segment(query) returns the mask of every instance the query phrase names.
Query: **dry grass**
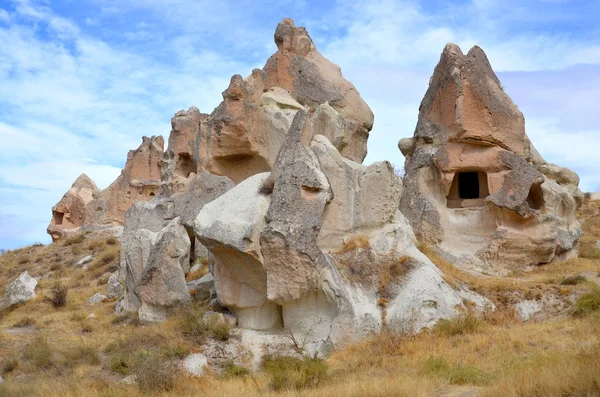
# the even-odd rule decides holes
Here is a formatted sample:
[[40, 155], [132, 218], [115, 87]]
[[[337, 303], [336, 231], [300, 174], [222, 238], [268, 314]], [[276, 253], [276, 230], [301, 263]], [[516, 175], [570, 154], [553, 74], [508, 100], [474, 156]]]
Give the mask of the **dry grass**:
[[[204, 309], [196, 302], [162, 324], [140, 325], [134, 316], [113, 314], [114, 302], [102, 302], [90, 308], [86, 300], [99, 290], [96, 283], [118, 260], [118, 244], [88, 236], [78, 243], [30, 247], [0, 255], [0, 285], [5, 285], [25, 270], [38, 279], [38, 298], [2, 315], [0, 319], [0, 374], [6, 382], [0, 386], [0, 396], [103, 397], [160, 395], [165, 396], [205, 395], [210, 396], [411, 396], [440, 396], [458, 391], [473, 392], [480, 396], [564, 397], [600, 395], [600, 292], [575, 276], [582, 272], [598, 271], [599, 259], [581, 258], [539, 267], [534, 272], [507, 278], [477, 276], [453, 267], [427, 247], [420, 247], [441, 269], [450, 283], [467, 283], [493, 299], [516, 293], [533, 297], [549, 290], [581, 293], [574, 311], [576, 315], [544, 322], [521, 323], [509, 305], [498, 305], [499, 309], [478, 319], [467, 312], [462, 317], [441, 323], [431, 331], [412, 337], [398, 335], [388, 330], [334, 352], [326, 361], [291, 360], [272, 357], [263, 370], [253, 374], [232, 360], [225, 363], [223, 375], [210, 374], [198, 379], [182, 375], [171, 364], [193, 352], [199, 352], [207, 341], [227, 338], [232, 334], [203, 320]], [[367, 266], [348, 269], [361, 279], [372, 278], [372, 284], [384, 297], [390, 280], [401, 277], [409, 262], [403, 261], [397, 266], [391, 261], [376, 274]], [[69, 287], [69, 298], [62, 310], [50, 310], [43, 300], [58, 282]], [[70, 264], [90, 252], [95, 252], [94, 269], [69, 268]], [[592, 214], [584, 226], [590, 242], [600, 232]], [[363, 252], [357, 259], [370, 259], [359, 238], [345, 255]], [[36, 327], [13, 334], [4, 333], [6, 328], [32, 325]], [[138, 375], [138, 386], [119, 382], [124, 376]], [[25, 264], [18, 260], [23, 256], [33, 259]], [[93, 310], [96, 319], [87, 318]]]
[[345, 241], [343, 246], [340, 250], [335, 253], [337, 254], [343, 254], [353, 250], [362, 249], [370, 249], [370, 244], [368, 238], [364, 235], [358, 235], [352, 236]]

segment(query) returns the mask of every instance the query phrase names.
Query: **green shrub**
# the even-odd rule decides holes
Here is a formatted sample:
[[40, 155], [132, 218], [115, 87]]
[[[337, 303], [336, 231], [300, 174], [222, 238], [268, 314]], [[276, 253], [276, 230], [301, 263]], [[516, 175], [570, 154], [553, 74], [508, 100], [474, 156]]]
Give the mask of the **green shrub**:
[[204, 309], [193, 306], [189, 306], [181, 310], [180, 328], [185, 338], [198, 344], [203, 344], [208, 336], [208, 327], [203, 319]]
[[250, 370], [242, 366], [235, 363], [233, 359], [228, 359], [223, 365], [223, 377], [227, 378], [244, 377], [250, 374]]
[[316, 387], [326, 376], [328, 371], [328, 367], [324, 360], [316, 357], [305, 357], [301, 359], [295, 357], [285, 356], [275, 356], [267, 355], [263, 361], [263, 370], [270, 376], [271, 380], [269, 384], [270, 388], [276, 391], [285, 390], [311, 388]]
[[473, 385], [484, 385], [488, 382], [489, 378], [487, 374], [473, 366], [459, 364], [452, 366], [443, 358], [437, 357], [430, 357], [425, 364], [425, 372], [431, 374], [439, 376], [448, 380], [449, 383], [457, 385], [464, 385], [468, 384]]
[[575, 275], [577, 276], [572, 276], [564, 278], [560, 283], [562, 285], [576, 285], [587, 280], [585, 276], [579, 275]]
[[219, 316], [215, 315], [204, 321], [208, 330], [209, 330], [212, 337], [218, 340], [223, 341], [227, 341], [231, 336], [231, 326], [227, 321], [223, 321]]
[[581, 317], [593, 312], [600, 310], [600, 287], [594, 284], [593, 283], [591, 291], [583, 294], [578, 298], [576, 304], [575, 303], [574, 315]]
[[460, 316], [447, 320], [448, 319], [443, 319], [438, 322], [434, 328], [434, 332], [447, 336], [453, 336], [471, 333], [478, 331], [481, 325], [481, 320], [473, 314], [469, 313], [468, 314]]

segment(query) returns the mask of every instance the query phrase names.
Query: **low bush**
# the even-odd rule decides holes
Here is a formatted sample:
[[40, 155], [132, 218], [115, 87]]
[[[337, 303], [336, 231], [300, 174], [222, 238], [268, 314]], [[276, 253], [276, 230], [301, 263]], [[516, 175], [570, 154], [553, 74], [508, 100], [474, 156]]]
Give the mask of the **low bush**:
[[142, 392], [146, 393], [167, 392], [171, 390], [175, 387], [175, 383], [178, 371], [177, 366], [173, 363], [161, 357], [151, 356], [141, 359], [135, 370], [135, 373], [138, 386]]
[[591, 291], [583, 294], [577, 299], [573, 313], [575, 316], [582, 317], [593, 312], [600, 310], [600, 287], [594, 284], [593, 283]]
[[262, 367], [265, 372], [270, 378], [269, 387], [275, 391], [310, 388], [315, 387], [324, 380], [328, 372], [328, 367], [326, 363], [323, 359], [315, 357], [309, 357], [299, 358], [287, 356], [274, 356], [268, 355], [264, 358]]
[[250, 370], [242, 366], [235, 363], [233, 359], [228, 359], [223, 365], [223, 371], [222, 373], [223, 377], [228, 378], [244, 377], [250, 374]]
[[56, 308], [64, 307], [67, 303], [68, 291], [67, 287], [63, 285], [57, 284], [51, 290], [51, 295], [48, 299], [52, 305]]
[[63, 240], [62, 245], [67, 246], [68, 246], [81, 243], [85, 240], [85, 235], [81, 233], [77, 234], [75, 234], [67, 237]]
[[425, 373], [436, 375], [446, 379], [449, 383], [457, 385], [484, 385], [488, 383], [489, 377], [487, 374], [473, 366], [465, 365], [460, 363], [456, 365], [450, 365], [444, 358], [436, 357], [430, 357], [425, 364]]
[[570, 276], [563, 279], [560, 283], [562, 285], [576, 285], [580, 283], [584, 282], [587, 280], [585, 276], [579, 275], [575, 275], [577, 276]]
[[40, 336], [36, 338], [26, 345], [23, 351], [23, 358], [31, 363], [35, 366], [43, 369], [51, 367], [55, 364], [53, 360], [54, 352], [46, 338]]
[[19, 328], [33, 326], [35, 326], [36, 323], [34, 319], [28, 316], [27, 316], [18, 320], [14, 323], [13, 323], [12, 327]]
[[447, 336], [453, 336], [471, 333], [478, 331], [482, 323], [480, 319], [473, 314], [469, 313], [467, 314], [450, 319], [443, 319], [439, 321], [434, 328], [434, 332]]

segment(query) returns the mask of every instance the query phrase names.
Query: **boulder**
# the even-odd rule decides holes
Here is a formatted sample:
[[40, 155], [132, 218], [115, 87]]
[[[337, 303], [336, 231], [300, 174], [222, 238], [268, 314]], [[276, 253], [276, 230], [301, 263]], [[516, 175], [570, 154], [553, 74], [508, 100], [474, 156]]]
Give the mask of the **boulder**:
[[83, 266], [89, 263], [94, 259], [93, 255], [87, 255], [76, 262], [75, 265], [76, 266], [78, 267]]
[[526, 135], [523, 115], [504, 91], [483, 50], [476, 45], [465, 56], [457, 45], [448, 44], [443, 51], [419, 110], [419, 117], [413, 138], [400, 140], [399, 147], [406, 159], [400, 209], [409, 221], [420, 241], [437, 247], [447, 259], [464, 268], [494, 274], [506, 274], [514, 270], [525, 270], [530, 266], [575, 256], [582, 231], [574, 213], [584, 198], [578, 187], [579, 178], [573, 171], [545, 162]]
[[158, 233], [156, 242], [152, 248], [147, 264], [143, 269], [139, 280], [134, 291], [140, 302], [139, 316], [141, 321], [150, 322], [163, 321], [166, 317], [169, 309], [190, 300], [190, 295], [186, 286], [185, 275], [190, 267], [190, 251], [191, 245], [187, 230], [181, 225], [179, 217], [167, 222], [165, 227]]
[[52, 209], [52, 218], [46, 232], [51, 235], [53, 242], [58, 240], [70, 234], [77, 233], [85, 223], [86, 208], [87, 204], [93, 200], [93, 196], [98, 193], [98, 189], [94, 182], [86, 174], [81, 174], [75, 181], [69, 190]]
[[0, 301], [0, 311], [23, 303], [35, 298], [35, 288], [37, 284], [37, 280], [29, 275], [27, 271], [24, 271], [21, 275], [14, 280], [6, 287], [4, 295]]
[[207, 368], [208, 362], [206, 356], [200, 353], [193, 353], [184, 358], [181, 363], [183, 370], [187, 372], [190, 376], [201, 377], [204, 373], [206, 366]]
[[93, 305], [100, 303], [106, 300], [107, 298], [106, 296], [100, 293], [97, 293], [88, 299], [88, 304]]
[[266, 302], [266, 275], [260, 249], [260, 232], [266, 223], [265, 218], [270, 202], [270, 196], [260, 192], [269, 177], [269, 173], [261, 173], [247, 179], [217, 199], [205, 205], [196, 219], [194, 232], [198, 238], [209, 250], [215, 287], [220, 304], [232, 308], [238, 316], [240, 324], [252, 329], [270, 329], [278, 322], [280, 317], [277, 306]]
[[109, 278], [107, 288], [107, 294], [108, 299], [116, 299], [120, 298], [123, 294], [124, 290], [124, 288], [120, 282], [118, 281], [118, 277], [116, 273], [113, 273]]

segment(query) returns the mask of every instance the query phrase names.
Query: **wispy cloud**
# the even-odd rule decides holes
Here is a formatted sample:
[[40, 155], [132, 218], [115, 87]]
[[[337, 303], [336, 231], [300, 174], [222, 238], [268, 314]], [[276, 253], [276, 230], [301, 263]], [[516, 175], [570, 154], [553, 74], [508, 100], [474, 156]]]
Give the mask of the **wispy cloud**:
[[[195, 105], [205, 112], [213, 111], [233, 74], [248, 75], [253, 67], [261, 67], [275, 48], [272, 37], [275, 26], [282, 17], [293, 17], [298, 24], [306, 25], [322, 53], [341, 66], [346, 77], [354, 83], [375, 112], [375, 127], [370, 137], [368, 162], [387, 159], [399, 165], [404, 161], [395, 144], [399, 138], [412, 135], [416, 123], [418, 107], [440, 53], [446, 42], [456, 42], [466, 51], [475, 43], [483, 47], [511, 96], [526, 115], [528, 132], [543, 155], [549, 160], [578, 170], [585, 190], [600, 189], [597, 173], [600, 131], [596, 128], [596, 94], [600, 88], [600, 29], [593, 19], [600, 13], [599, 2], [547, 0], [543, 7], [531, 0], [452, 2], [437, 0], [377, 0], [366, 2], [354, 0], [323, 2], [283, 0], [276, 3], [252, 0], [229, 2], [213, 0], [109, 0], [56, 1], [15, 0], [0, 9], [0, 140], [3, 144], [0, 173], [0, 248], [38, 241], [48, 241], [45, 232], [52, 208], [80, 172], [85, 172], [104, 188], [117, 176], [128, 151], [138, 146], [142, 135], [168, 135], [171, 115], [178, 110]], [[565, 149], [564, 140], [577, 141]]]

